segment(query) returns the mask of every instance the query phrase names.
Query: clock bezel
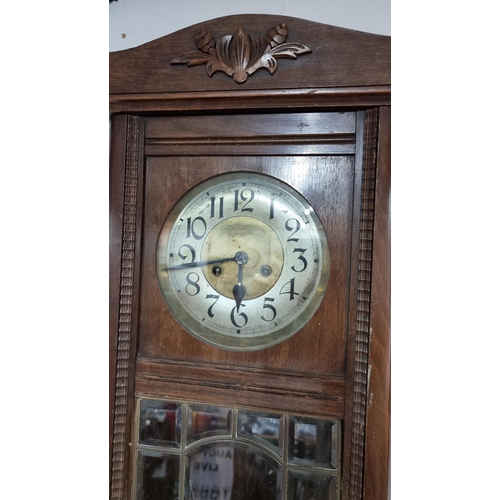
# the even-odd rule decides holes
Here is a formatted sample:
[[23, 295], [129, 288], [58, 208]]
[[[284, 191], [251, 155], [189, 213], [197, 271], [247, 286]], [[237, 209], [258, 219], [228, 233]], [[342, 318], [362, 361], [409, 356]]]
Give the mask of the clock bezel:
[[[326, 233], [322, 223], [311, 204], [300, 192], [282, 180], [264, 173], [243, 170], [219, 174], [212, 176], [191, 187], [176, 201], [163, 222], [157, 241], [155, 257], [156, 280], [164, 302], [175, 321], [186, 331], [194, 337], [216, 348], [231, 351], [253, 351], [265, 349], [281, 343], [294, 335], [304, 327], [312, 318], [320, 306], [325, 295], [330, 273], [330, 253]], [[310, 299], [295, 318], [280, 329], [261, 335], [252, 337], [248, 336], [237, 337], [220, 333], [203, 325], [186, 310], [179, 302], [175, 289], [170, 286], [170, 280], [161, 274], [158, 259], [159, 248], [163, 246], [167, 247], [171, 232], [178, 218], [189, 203], [212, 187], [222, 182], [264, 182], [283, 190], [303, 206], [309, 210], [309, 216], [317, 231], [318, 238], [317, 242], [322, 256], [318, 283]]]

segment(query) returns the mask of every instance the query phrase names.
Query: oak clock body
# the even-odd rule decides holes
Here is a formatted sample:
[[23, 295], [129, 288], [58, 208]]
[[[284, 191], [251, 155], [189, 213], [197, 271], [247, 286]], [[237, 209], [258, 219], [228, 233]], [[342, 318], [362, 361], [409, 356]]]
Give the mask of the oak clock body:
[[207, 21], [142, 46], [110, 55], [111, 148], [110, 373], [110, 494], [113, 499], [277, 498], [376, 499], [387, 497], [389, 434], [389, 166], [390, 108], [389, 39], [296, 19], [262, 15], [243, 15]]

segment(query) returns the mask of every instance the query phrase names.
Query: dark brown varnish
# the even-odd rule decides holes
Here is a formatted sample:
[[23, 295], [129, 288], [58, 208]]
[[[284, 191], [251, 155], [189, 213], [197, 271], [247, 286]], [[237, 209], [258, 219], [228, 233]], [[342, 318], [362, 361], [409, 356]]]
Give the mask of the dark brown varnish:
[[[390, 38], [353, 31], [288, 17], [263, 15], [240, 15], [211, 20], [182, 30], [136, 48], [110, 54], [110, 110], [112, 114], [110, 172], [110, 498], [131, 499], [132, 456], [135, 396], [140, 395], [343, 419], [342, 499], [387, 499], [390, 425], [389, 243], [390, 149]], [[288, 182], [308, 199], [325, 226], [331, 257], [331, 272], [325, 299], [309, 324], [288, 340], [271, 348], [253, 352], [235, 352], [218, 349], [193, 338], [176, 323], [163, 301], [155, 277], [156, 238], [172, 204], [192, 186], [216, 174], [237, 170], [260, 171]], [[204, 66], [170, 65], [177, 55], [196, 49], [193, 35], [202, 28], [218, 37], [234, 34], [239, 28], [256, 36], [265, 36], [269, 29], [286, 21], [289, 39], [312, 49], [294, 60], [280, 59], [274, 75], [260, 68], [241, 84], [221, 72], [208, 76]]]

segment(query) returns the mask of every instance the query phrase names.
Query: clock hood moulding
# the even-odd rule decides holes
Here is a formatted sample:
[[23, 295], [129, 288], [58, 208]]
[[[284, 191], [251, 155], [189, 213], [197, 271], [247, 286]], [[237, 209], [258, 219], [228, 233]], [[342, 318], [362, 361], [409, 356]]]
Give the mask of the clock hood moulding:
[[[390, 85], [390, 37], [356, 31], [286, 16], [275, 15], [236, 15], [205, 21], [134, 48], [110, 53], [110, 95], [137, 94], [158, 94], [200, 91], [240, 91], [308, 88], [312, 79], [316, 88], [377, 87]], [[243, 83], [238, 84], [221, 71], [215, 72], [208, 78], [204, 63], [188, 68], [183, 64], [169, 64], [183, 54], [197, 51], [195, 33], [208, 32], [217, 40], [241, 32], [256, 39], [260, 36], [264, 39], [273, 28], [286, 24], [287, 30], [286, 41], [308, 48], [311, 52], [292, 59], [279, 58], [279, 63], [273, 74], [264, 70], [257, 71]]]

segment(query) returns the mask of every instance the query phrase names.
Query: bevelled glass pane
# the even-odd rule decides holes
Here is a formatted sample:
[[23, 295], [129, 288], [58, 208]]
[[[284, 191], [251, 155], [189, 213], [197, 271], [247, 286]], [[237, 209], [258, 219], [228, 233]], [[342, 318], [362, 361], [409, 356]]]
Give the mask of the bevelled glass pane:
[[146, 450], [139, 450], [138, 460], [137, 489], [137, 500], [177, 499], [179, 494], [179, 480], [180, 464], [179, 455], [158, 452]]
[[238, 414], [238, 436], [254, 440], [268, 447], [281, 456], [282, 454], [282, 448], [281, 429], [283, 420], [281, 415], [264, 413], [247, 410], [240, 410]]
[[188, 426], [187, 439], [188, 445], [199, 439], [214, 436], [231, 436], [231, 424], [232, 410], [227, 408], [212, 406], [190, 405], [188, 409]]
[[287, 500], [337, 500], [337, 491], [338, 477], [312, 471], [310, 472], [291, 470], [289, 468], [287, 485], [288, 489]]
[[288, 445], [289, 463], [329, 468], [333, 468], [332, 459], [332, 429], [333, 421], [301, 417], [290, 417], [289, 426], [289, 441]]
[[278, 462], [261, 450], [248, 444], [234, 441], [227, 441], [196, 446], [186, 453], [185, 500], [213, 499], [226, 500], [281, 500], [281, 471]]
[[177, 403], [151, 400], [142, 400], [140, 406], [140, 422], [139, 441], [141, 444], [180, 448], [181, 442], [182, 415], [181, 404]]
[[338, 469], [340, 465], [339, 461], [340, 447], [340, 422], [333, 422], [332, 429], [332, 466], [336, 469]]

